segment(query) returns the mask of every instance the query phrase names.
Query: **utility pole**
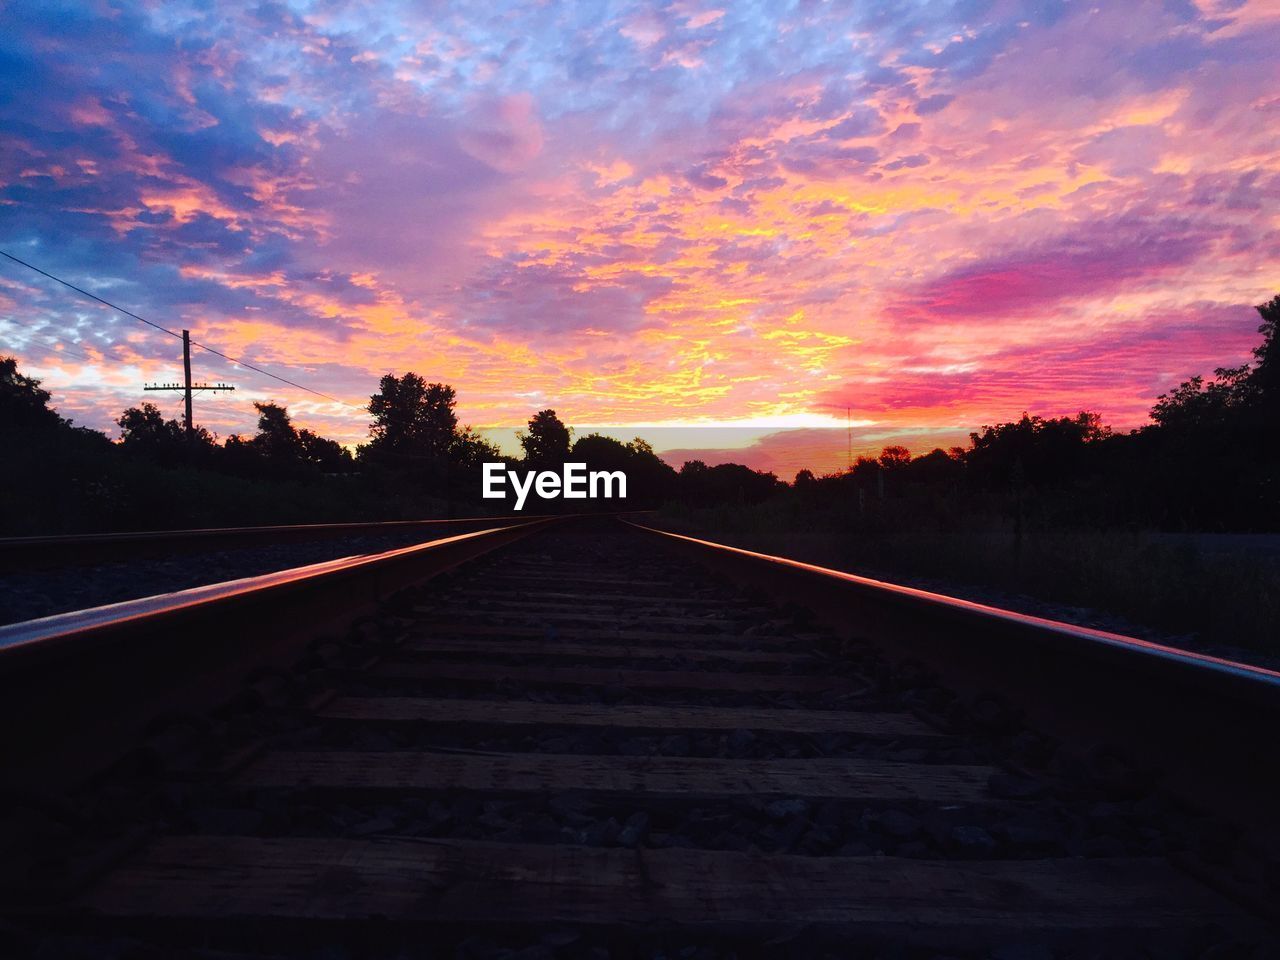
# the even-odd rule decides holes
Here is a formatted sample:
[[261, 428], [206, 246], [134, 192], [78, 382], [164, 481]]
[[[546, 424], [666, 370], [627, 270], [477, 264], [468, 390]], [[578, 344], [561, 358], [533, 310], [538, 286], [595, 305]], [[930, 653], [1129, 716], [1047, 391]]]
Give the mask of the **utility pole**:
[[236, 387], [219, 382], [213, 385], [206, 383], [192, 384], [189, 330], [182, 330], [184, 379], [184, 383], [144, 384], [144, 391], [183, 391], [185, 395], [185, 414], [184, 419], [188, 442], [194, 442], [193, 397], [193, 391], [233, 391]]
[[193, 418], [192, 385], [189, 330], [182, 330], [183, 352], [185, 409], [184, 421], [189, 442], [193, 439], [194, 423]]

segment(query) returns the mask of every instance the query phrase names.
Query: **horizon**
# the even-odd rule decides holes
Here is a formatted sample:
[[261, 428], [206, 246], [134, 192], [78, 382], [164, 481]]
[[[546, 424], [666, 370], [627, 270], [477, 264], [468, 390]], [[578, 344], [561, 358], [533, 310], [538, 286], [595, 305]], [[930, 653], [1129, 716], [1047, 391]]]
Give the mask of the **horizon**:
[[[838, 431], [845, 440], [845, 457], [833, 456], [835, 428], [827, 426], [799, 427], [777, 430], [759, 424], [749, 427], [716, 425], [626, 424], [621, 425], [565, 424], [571, 441], [590, 436], [604, 436], [625, 444], [635, 440], [645, 441], [656, 456], [678, 471], [687, 461], [699, 461], [710, 467], [725, 464], [746, 466], [759, 472], [772, 474], [788, 483], [801, 470], [819, 477], [832, 477], [852, 472], [859, 459], [876, 459], [891, 448], [906, 448], [913, 459], [940, 450], [950, 456], [955, 449], [971, 450], [973, 437], [989, 428], [1014, 423], [1027, 417], [1044, 421], [1056, 419], [1025, 411], [1018, 417], [1001, 424], [987, 424], [914, 438], [923, 441], [909, 445], [911, 438], [895, 434], [877, 435], [870, 424], [847, 425]], [[477, 434], [497, 447], [501, 457], [518, 462], [526, 457], [519, 438], [520, 427], [475, 429]], [[1099, 425], [1110, 434], [1125, 433], [1100, 420]], [[211, 433], [211, 440], [220, 447], [230, 438]], [[361, 443], [341, 444], [354, 455]], [[113, 443], [121, 443], [121, 438], [103, 430]], [[48, 409], [61, 416], [52, 397]], [[67, 419], [69, 426], [94, 429]], [[31, 375], [19, 365], [16, 372], [21, 376]], [[144, 405], [159, 406], [144, 399], [133, 410]], [[375, 419], [370, 411], [370, 438]], [[1141, 427], [1156, 425], [1150, 417]], [[37, 378], [34, 383], [42, 389], [46, 386]], [[197, 419], [196, 428], [205, 428]], [[248, 435], [236, 435], [243, 441]], [[1093, 413], [1082, 409], [1078, 414]], [[523, 427], [533, 426], [532, 419]]]
[[[1093, 410], [1119, 431], [1141, 426], [1156, 398], [1189, 377], [1245, 362], [1257, 340], [1254, 305], [1274, 295], [1280, 257], [1273, 212], [1280, 190], [1280, 104], [1274, 85], [1280, 14], [1272, 3], [1201, 0], [1104, 10], [1071, 3], [962, 3], [835, 12], [799, 2], [777, 12], [682, 2], [569, 11], [511, 6], [490, 17], [444, 6], [428, 15], [400, 5], [297, 4], [214, 11], [128, 4], [107, 14], [72, 6], [8, 10], [0, 50], [6, 152], [0, 162], [0, 247], [142, 316], [343, 401], [323, 401], [196, 350], [195, 379], [235, 383], [233, 396], [197, 398], [196, 421], [223, 435], [252, 432], [254, 399], [284, 404], [298, 423], [351, 445], [364, 439], [368, 416], [362, 409], [382, 373], [412, 371], [457, 388], [459, 420], [503, 439], [546, 406], [584, 433], [670, 438], [657, 452], [727, 459], [790, 476], [796, 463], [826, 473], [846, 460], [846, 410], [855, 427], [854, 456], [897, 443], [917, 453], [963, 441], [983, 424]], [[62, 415], [113, 434], [111, 419], [146, 400], [177, 417], [181, 399], [142, 392], [143, 382], [174, 380], [182, 365], [169, 338], [6, 262], [0, 264], [0, 349], [45, 383]]]

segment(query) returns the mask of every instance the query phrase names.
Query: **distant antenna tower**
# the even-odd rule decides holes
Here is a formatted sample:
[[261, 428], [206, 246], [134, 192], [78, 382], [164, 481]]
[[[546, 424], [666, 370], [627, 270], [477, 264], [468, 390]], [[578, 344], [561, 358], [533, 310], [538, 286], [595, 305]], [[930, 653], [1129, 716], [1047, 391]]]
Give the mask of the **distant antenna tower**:
[[851, 407], [846, 404], [846, 422], [847, 444], [847, 463], [849, 468], [852, 468], [853, 463], [852, 452], [851, 411]]
[[233, 391], [236, 387], [219, 382], [215, 384], [202, 383], [192, 384], [189, 330], [182, 329], [184, 377], [184, 383], [144, 384], [144, 391], [183, 391], [185, 395], [185, 415], [184, 420], [188, 441], [194, 441], [193, 401], [193, 391]]

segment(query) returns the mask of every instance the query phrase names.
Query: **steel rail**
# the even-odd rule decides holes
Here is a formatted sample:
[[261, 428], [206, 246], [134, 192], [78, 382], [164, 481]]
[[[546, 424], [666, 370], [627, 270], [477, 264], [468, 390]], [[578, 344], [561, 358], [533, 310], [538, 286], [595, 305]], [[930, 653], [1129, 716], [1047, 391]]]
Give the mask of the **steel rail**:
[[1021, 613], [647, 526], [623, 519], [628, 525], [771, 595], [804, 605], [840, 635], [873, 639], [891, 660], [920, 662], [945, 678], [947, 686], [973, 696], [995, 691], [1041, 730], [1086, 751], [1115, 751], [1181, 795], [1232, 814], [1275, 837], [1274, 802], [1280, 787], [1280, 764], [1276, 763], [1275, 735], [1280, 728], [1280, 672], [1126, 636]]
[[305, 584], [313, 585], [336, 576], [347, 575], [390, 564], [496, 533], [508, 524], [372, 554], [355, 555], [248, 577], [54, 615], [0, 627], [0, 671], [15, 653], [48, 649], [51, 644], [82, 641], [94, 634], [177, 614], [193, 615], [213, 612], [213, 606], [260, 596], [265, 592]]
[[1280, 672], [1218, 657], [1168, 646], [1134, 637], [1041, 617], [820, 566], [814, 564], [719, 543], [625, 521], [642, 530], [821, 576], [830, 577], [907, 604], [918, 603], [942, 612], [1036, 632], [1086, 644], [1098, 644], [1112, 652], [1139, 657], [1151, 657], [1191, 670], [1208, 670], [1228, 682], [1239, 682], [1242, 688], [1267, 697], [1280, 697]]
[[354, 556], [0, 627], [0, 747], [6, 759], [0, 778], [12, 783], [42, 776], [48, 783], [73, 770], [82, 778], [95, 765], [111, 759], [113, 746], [128, 743], [145, 717], [162, 708], [187, 710], [216, 704], [254, 668], [287, 663], [318, 631], [339, 636], [356, 617], [373, 611], [394, 592], [547, 526], [554, 518], [521, 519], [517, 522], [471, 531], [381, 553]]
[[117, 561], [164, 554], [204, 552], [217, 548], [222, 549], [337, 539], [348, 537], [421, 532], [464, 531], [520, 523], [541, 517], [500, 516], [394, 521], [252, 526], [0, 538], [0, 570], [5, 572], [53, 566], [80, 566], [92, 563]]

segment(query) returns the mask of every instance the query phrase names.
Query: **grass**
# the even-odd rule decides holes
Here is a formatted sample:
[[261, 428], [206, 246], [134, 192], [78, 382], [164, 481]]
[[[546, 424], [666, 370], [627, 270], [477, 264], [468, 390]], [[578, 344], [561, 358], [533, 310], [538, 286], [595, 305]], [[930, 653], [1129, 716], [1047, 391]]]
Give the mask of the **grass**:
[[955, 517], [902, 504], [884, 504], [875, 515], [863, 516], [779, 499], [756, 505], [694, 509], [670, 504], [659, 514], [664, 526], [749, 548], [883, 579], [929, 580], [931, 589], [988, 601], [991, 591], [1028, 597], [1041, 603], [1084, 609], [1049, 614], [1063, 620], [1090, 620], [1090, 610], [1131, 622], [1189, 647], [1221, 649], [1233, 655], [1267, 659], [1280, 654], [1280, 563], [1247, 552], [1204, 554], [1190, 540], [1174, 540], [1139, 531], [1029, 527], [1018, 544], [1010, 522], [1000, 517], [974, 515]]

